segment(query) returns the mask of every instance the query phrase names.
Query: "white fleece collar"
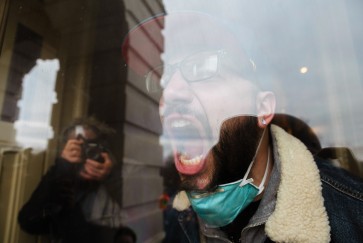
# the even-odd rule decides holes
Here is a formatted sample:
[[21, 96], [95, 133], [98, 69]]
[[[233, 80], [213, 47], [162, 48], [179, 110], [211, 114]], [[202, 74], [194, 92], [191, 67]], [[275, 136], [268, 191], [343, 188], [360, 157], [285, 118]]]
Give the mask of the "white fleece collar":
[[273, 241], [280, 242], [330, 242], [330, 228], [327, 214], [324, 205], [324, 200], [322, 196], [322, 190], [319, 172], [313, 157], [302, 142], [284, 131], [282, 128], [272, 125], [271, 131], [277, 143], [277, 148], [281, 163], [281, 179], [277, 195], [276, 208], [266, 223], [265, 228], [266, 233]]
[[[327, 214], [324, 205], [321, 190], [322, 190], [319, 172], [314, 160], [311, 154], [302, 142], [284, 131], [282, 128], [272, 125], [271, 130], [273, 136], [276, 140], [277, 148], [281, 163], [281, 179], [277, 195], [276, 207], [274, 211], [267, 221], [265, 226], [265, 230], [270, 239], [276, 242], [309, 242], [313, 243], [320, 242], [330, 242], [330, 228]], [[191, 205], [185, 191], [181, 191], [175, 198], [173, 203], [173, 207], [180, 211], [187, 209]]]

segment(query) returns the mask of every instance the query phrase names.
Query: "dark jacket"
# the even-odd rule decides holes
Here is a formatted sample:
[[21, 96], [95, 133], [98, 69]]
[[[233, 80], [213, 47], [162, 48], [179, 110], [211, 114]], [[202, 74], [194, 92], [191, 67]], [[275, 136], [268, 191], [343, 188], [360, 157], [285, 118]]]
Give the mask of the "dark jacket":
[[88, 195], [98, 190], [101, 185], [99, 182], [88, 182], [81, 180], [79, 176], [80, 164], [73, 164], [61, 159], [57, 159], [55, 165], [51, 167], [44, 176], [36, 189], [31, 196], [28, 202], [23, 206], [18, 215], [18, 221], [22, 229], [30, 234], [49, 235], [54, 242], [112, 242], [113, 235], [115, 231], [114, 228], [89, 222], [86, 218], [83, 204]]

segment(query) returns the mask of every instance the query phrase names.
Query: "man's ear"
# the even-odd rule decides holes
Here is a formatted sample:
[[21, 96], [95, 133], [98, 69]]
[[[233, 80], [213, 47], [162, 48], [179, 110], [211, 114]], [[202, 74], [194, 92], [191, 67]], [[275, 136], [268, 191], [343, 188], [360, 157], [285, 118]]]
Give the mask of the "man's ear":
[[259, 92], [257, 96], [257, 107], [258, 123], [259, 127], [264, 128], [271, 122], [274, 116], [276, 104], [275, 96], [273, 92], [267, 91], [262, 91], [264, 92]]

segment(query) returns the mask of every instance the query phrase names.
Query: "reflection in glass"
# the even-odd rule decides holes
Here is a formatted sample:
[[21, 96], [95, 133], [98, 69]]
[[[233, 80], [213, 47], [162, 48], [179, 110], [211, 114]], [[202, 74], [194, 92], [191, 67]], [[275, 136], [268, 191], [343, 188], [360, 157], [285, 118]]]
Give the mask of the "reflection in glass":
[[19, 117], [15, 123], [16, 133], [16, 142], [20, 145], [26, 147], [30, 147], [41, 150], [47, 148], [48, 139], [53, 138], [53, 130], [50, 125], [50, 121], [52, 112], [52, 107], [57, 101], [55, 90], [56, 79], [59, 68], [59, 62], [57, 59], [49, 60], [44, 60], [38, 59], [35, 65], [29, 73], [24, 76], [23, 81], [23, 86], [21, 99], [18, 101]]

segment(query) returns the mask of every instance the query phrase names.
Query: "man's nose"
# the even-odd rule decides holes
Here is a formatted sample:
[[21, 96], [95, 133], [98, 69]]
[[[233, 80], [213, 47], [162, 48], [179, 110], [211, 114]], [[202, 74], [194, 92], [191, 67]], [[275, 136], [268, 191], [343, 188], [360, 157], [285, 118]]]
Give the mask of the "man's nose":
[[189, 84], [188, 83], [182, 75], [179, 70], [170, 78], [170, 80], [164, 90], [163, 93], [164, 102], [167, 103], [171, 104], [184, 103], [190, 103], [193, 99], [194, 95], [192, 90]]

